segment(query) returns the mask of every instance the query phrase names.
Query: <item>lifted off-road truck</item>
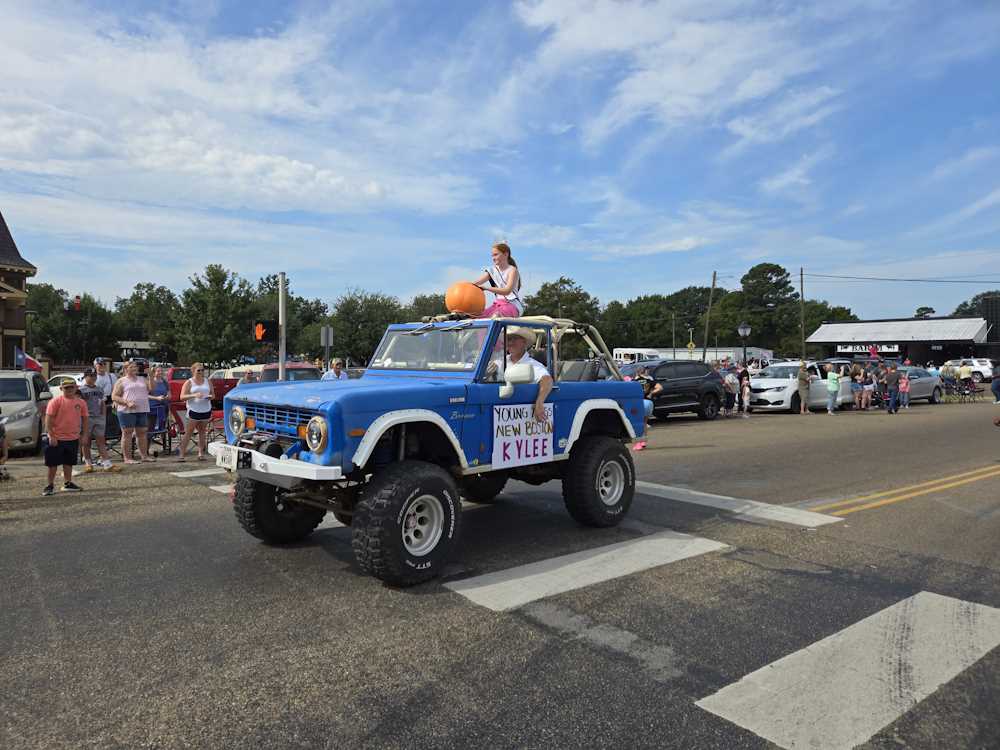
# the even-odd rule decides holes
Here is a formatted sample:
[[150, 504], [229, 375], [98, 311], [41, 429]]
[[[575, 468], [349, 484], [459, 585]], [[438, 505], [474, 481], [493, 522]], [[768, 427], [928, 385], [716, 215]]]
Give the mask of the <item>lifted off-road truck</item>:
[[[353, 551], [361, 569], [390, 584], [410, 586], [439, 574], [460, 531], [461, 498], [477, 503], [492, 503], [510, 478], [534, 484], [561, 479], [566, 509], [578, 523], [602, 528], [618, 524], [627, 513], [634, 495], [634, 469], [628, 445], [643, 429], [643, 396], [638, 383], [624, 382], [598, 331], [565, 319], [533, 318], [443, 320], [389, 326], [364, 376], [357, 380], [244, 384], [225, 396], [226, 442], [210, 446], [218, 465], [238, 474], [233, 499], [238, 521], [249, 534], [272, 544], [294, 543], [312, 533], [328, 511], [352, 530]], [[555, 384], [544, 405], [545, 421], [538, 420], [533, 408], [539, 390], [529, 364], [506, 365], [507, 331], [512, 325], [534, 337], [529, 355], [546, 366]], [[579, 336], [590, 350], [590, 360], [566, 362], [559, 357], [567, 336]], [[596, 381], [601, 360], [613, 378]]]

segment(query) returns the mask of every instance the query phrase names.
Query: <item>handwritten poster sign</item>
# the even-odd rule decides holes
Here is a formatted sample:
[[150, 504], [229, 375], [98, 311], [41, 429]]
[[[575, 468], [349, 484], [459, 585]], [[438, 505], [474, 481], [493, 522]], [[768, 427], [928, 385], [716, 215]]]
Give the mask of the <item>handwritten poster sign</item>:
[[494, 469], [519, 466], [549, 461], [553, 458], [553, 408], [551, 404], [545, 404], [545, 421], [536, 421], [533, 410], [533, 404], [493, 406], [493, 444], [492, 465]]

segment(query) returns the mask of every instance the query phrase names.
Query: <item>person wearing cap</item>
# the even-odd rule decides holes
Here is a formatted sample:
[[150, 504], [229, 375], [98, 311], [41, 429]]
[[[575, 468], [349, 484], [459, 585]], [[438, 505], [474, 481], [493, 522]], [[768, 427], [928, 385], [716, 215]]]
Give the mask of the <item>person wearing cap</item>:
[[93, 363], [96, 374], [96, 385], [101, 388], [105, 395], [105, 402], [110, 404], [113, 388], [118, 378], [108, 369], [105, 358], [97, 357]]
[[94, 367], [84, 369], [84, 383], [78, 390], [80, 398], [87, 404], [88, 424], [88, 430], [83, 436], [82, 451], [84, 462], [84, 467], [82, 473], [90, 473], [94, 471], [94, 462], [92, 461], [91, 446], [92, 441], [96, 440], [100, 458], [99, 467], [106, 471], [117, 471], [121, 468], [113, 465], [108, 451], [105, 437], [107, 418], [106, 404], [104, 391], [96, 382], [97, 375]]
[[48, 443], [45, 449], [44, 461], [48, 472], [48, 482], [43, 491], [44, 497], [54, 494], [54, 481], [58, 468], [62, 467], [64, 482], [61, 491], [68, 492], [78, 492], [82, 489], [72, 481], [73, 467], [77, 461], [81, 436], [88, 434], [88, 415], [87, 404], [77, 395], [77, 384], [73, 378], [67, 377], [60, 382], [60, 394], [51, 399], [46, 406], [45, 427]]
[[507, 342], [506, 368], [516, 364], [526, 364], [531, 367], [533, 374], [533, 382], [539, 385], [538, 394], [534, 403], [533, 411], [536, 420], [541, 422], [546, 420], [544, 405], [545, 400], [553, 388], [553, 380], [546, 367], [530, 356], [527, 352], [530, 346], [535, 341], [536, 332], [528, 328], [513, 326], [508, 326], [506, 330]]

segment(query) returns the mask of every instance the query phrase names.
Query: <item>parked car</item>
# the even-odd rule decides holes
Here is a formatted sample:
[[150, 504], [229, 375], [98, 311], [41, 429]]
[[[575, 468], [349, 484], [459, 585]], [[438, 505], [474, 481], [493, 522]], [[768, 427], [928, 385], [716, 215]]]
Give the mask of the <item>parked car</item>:
[[30, 450], [37, 453], [41, 446], [41, 436], [44, 430], [43, 418], [47, 401], [52, 398], [52, 394], [46, 382], [40, 373], [33, 371], [11, 370], [0, 370], [0, 415], [6, 418], [6, 437], [9, 450]]
[[[798, 414], [801, 404], [798, 392], [799, 362], [773, 363], [751, 379], [751, 396], [750, 407], [756, 411], [790, 411]], [[827, 384], [819, 368], [823, 363], [807, 361], [807, 371], [816, 378], [810, 384], [808, 408], [827, 408]], [[838, 405], [853, 403], [853, 398], [850, 388], [851, 382], [849, 377], [841, 376], [837, 400]]]
[[644, 366], [651, 377], [663, 387], [662, 392], [654, 397], [654, 415], [663, 419], [671, 413], [694, 412], [702, 419], [710, 420], [716, 418], [724, 401], [724, 390], [722, 376], [706, 363], [696, 361], [660, 359], [638, 363], [635, 367]]
[[[635, 471], [628, 445], [643, 429], [642, 389], [635, 382], [623, 382], [595, 328], [564, 321], [531, 317], [514, 320], [492, 319], [390, 325], [364, 376], [356, 380], [247, 385], [227, 395], [224, 406], [227, 442], [208, 446], [220, 467], [237, 473], [233, 499], [236, 518], [247, 533], [272, 545], [294, 544], [311, 534], [329, 511], [351, 529], [352, 548], [360, 570], [394, 585], [412, 585], [440, 574], [461, 534], [462, 496], [471, 502], [492, 503], [511, 478], [537, 485], [560, 480], [565, 507], [572, 518], [585, 527], [613, 527], [626, 517], [635, 491]], [[536, 420], [533, 406], [539, 390], [529, 363], [506, 365], [502, 347], [510, 325], [532, 332], [541, 352], [551, 352], [553, 338], [576, 333], [608, 364], [616, 379], [591, 382], [560, 382], [545, 401], [545, 420]]]
[[172, 406], [181, 403], [180, 395], [185, 381], [191, 378], [192, 375], [190, 367], [180, 367], [177, 366], [166, 369], [164, 376], [168, 382], [170, 390], [170, 398]]
[[[297, 381], [320, 380], [322, 376], [322, 371], [318, 368], [311, 364], [303, 362], [287, 362], [285, 368], [286, 381]], [[259, 382], [278, 382], [279, 367], [277, 363], [266, 364], [261, 371]]]
[[213, 399], [213, 407], [218, 408], [222, 408], [222, 402], [226, 394], [238, 385], [240, 380], [246, 372], [246, 367], [237, 367], [239, 368], [218, 369], [212, 372], [209, 376], [209, 380], [212, 387]]
[[993, 377], [993, 363], [990, 359], [982, 358], [965, 358], [949, 360], [943, 364], [958, 368], [966, 364], [972, 367], [972, 378], [974, 382], [990, 381]]
[[50, 377], [47, 382], [50, 391], [59, 387], [63, 378], [68, 377], [72, 377], [78, 385], [82, 385], [84, 381], [82, 372], [65, 372], [63, 373], [58, 373]]
[[898, 368], [900, 372], [906, 372], [910, 381], [910, 402], [924, 400], [931, 404], [941, 403], [943, 399], [944, 388], [939, 375], [935, 375], [922, 368], [910, 366], [905, 366]]

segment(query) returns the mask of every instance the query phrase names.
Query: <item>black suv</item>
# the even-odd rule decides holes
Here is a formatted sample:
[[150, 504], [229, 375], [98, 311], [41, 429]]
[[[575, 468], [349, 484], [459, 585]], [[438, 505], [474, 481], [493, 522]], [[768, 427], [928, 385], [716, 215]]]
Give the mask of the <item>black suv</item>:
[[661, 384], [663, 390], [654, 399], [654, 415], [664, 419], [669, 413], [687, 412], [696, 412], [701, 419], [715, 419], [725, 398], [722, 377], [706, 363], [686, 360], [661, 360], [640, 363], [646, 368], [648, 374]]

